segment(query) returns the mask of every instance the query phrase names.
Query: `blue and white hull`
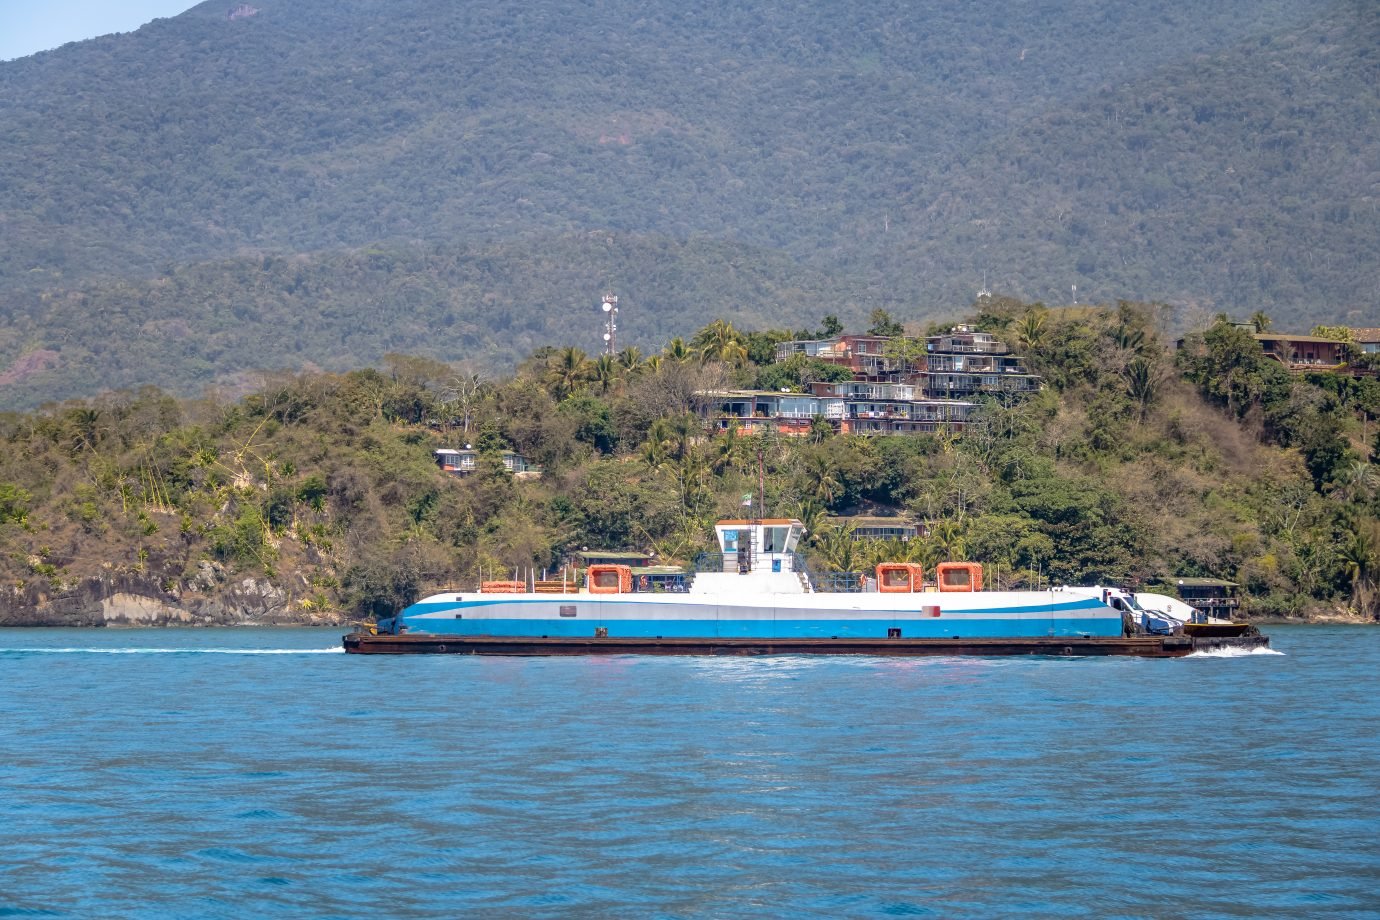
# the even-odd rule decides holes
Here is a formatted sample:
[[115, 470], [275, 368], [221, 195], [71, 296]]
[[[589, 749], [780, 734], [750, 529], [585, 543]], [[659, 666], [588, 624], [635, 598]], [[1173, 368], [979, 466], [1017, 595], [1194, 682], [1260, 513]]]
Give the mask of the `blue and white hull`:
[[1123, 631], [1122, 614], [1096, 598], [1056, 589], [1045, 591], [1000, 591], [961, 593], [639, 594], [511, 594], [447, 593], [430, 596], [405, 609], [397, 618], [379, 624], [380, 632], [458, 636], [565, 638], [847, 639], [926, 638], [1063, 638], [1120, 637]]

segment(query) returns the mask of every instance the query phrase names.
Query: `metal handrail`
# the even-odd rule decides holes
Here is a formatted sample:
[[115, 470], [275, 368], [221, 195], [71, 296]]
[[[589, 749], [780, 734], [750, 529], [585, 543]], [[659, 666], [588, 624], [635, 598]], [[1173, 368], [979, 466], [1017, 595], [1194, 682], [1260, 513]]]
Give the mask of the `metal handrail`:
[[[735, 551], [725, 553], [702, 553], [696, 556], [691, 565], [691, 572], [738, 572], [738, 555]], [[750, 555], [751, 564], [755, 569], [764, 556], [789, 560], [790, 567], [789, 571], [798, 572], [807, 572], [805, 557], [800, 552], [782, 553], [754, 550]]]
[[865, 589], [865, 573], [859, 572], [838, 572], [810, 572], [809, 577], [813, 591], [821, 593], [863, 593]]

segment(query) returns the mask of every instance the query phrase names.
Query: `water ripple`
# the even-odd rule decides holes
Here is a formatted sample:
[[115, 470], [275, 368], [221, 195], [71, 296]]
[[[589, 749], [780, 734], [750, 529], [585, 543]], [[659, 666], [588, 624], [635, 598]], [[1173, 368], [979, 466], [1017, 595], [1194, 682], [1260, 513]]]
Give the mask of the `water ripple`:
[[1375, 830], [1380, 824], [1375, 674], [1380, 664], [1380, 631], [1326, 627], [1275, 630], [1284, 655], [1178, 661], [1029, 659], [611, 659], [359, 658], [339, 655], [321, 631], [231, 630], [141, 631], [8, 631], [0, 666], [10, 705], [0, 725], [0, 817], [0, 916], [217, 917], [513, 916], [1066, 917], [1380, 916]]

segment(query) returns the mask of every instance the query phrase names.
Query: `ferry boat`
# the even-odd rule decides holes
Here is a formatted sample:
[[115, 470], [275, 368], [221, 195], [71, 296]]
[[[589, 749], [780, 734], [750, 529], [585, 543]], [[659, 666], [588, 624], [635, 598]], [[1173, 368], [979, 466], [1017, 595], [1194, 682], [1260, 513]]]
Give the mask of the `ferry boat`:
[[797, 550], [805, 529], [798, 519], [722, 520], [715, 527], [718, 550], [681, 590], [652, 590], [624, 564], [589, 565], [584, 583], [484, 582], [478, 592], [447, 592], [426, 597], [371, 629], [345, 636], [345, 650], [357, 653], [587, 654], [596, 653], [722, 654], [838, 653], [903, 655], [930, 654], [1122, 654], [1172, 656], [1193, 652], [1196, 640], [1170, 629], [1168, 635], [1153, 635], [1133, 595], [1108, 587], [1059, 587], [1038, 591], [986, 591], [979, 563], [941, 563], [930, 585], [918, 565], [907, 563], [881, 564], [863, 590], [818, 591], [809, 578]]

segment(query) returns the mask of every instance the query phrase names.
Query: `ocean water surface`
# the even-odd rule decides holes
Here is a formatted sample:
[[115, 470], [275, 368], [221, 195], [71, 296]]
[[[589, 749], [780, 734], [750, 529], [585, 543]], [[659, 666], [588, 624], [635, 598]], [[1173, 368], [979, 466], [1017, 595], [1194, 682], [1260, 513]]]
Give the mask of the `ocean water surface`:
[[1380, 629], [1321, 626], [1271, 628], [1278, 654], [1180, 659], [557, 658], [367, 657], [339, 653], [339, 630], [0, 630], [0, 879], [0, 917], [758, 917], [1380, 917]]

